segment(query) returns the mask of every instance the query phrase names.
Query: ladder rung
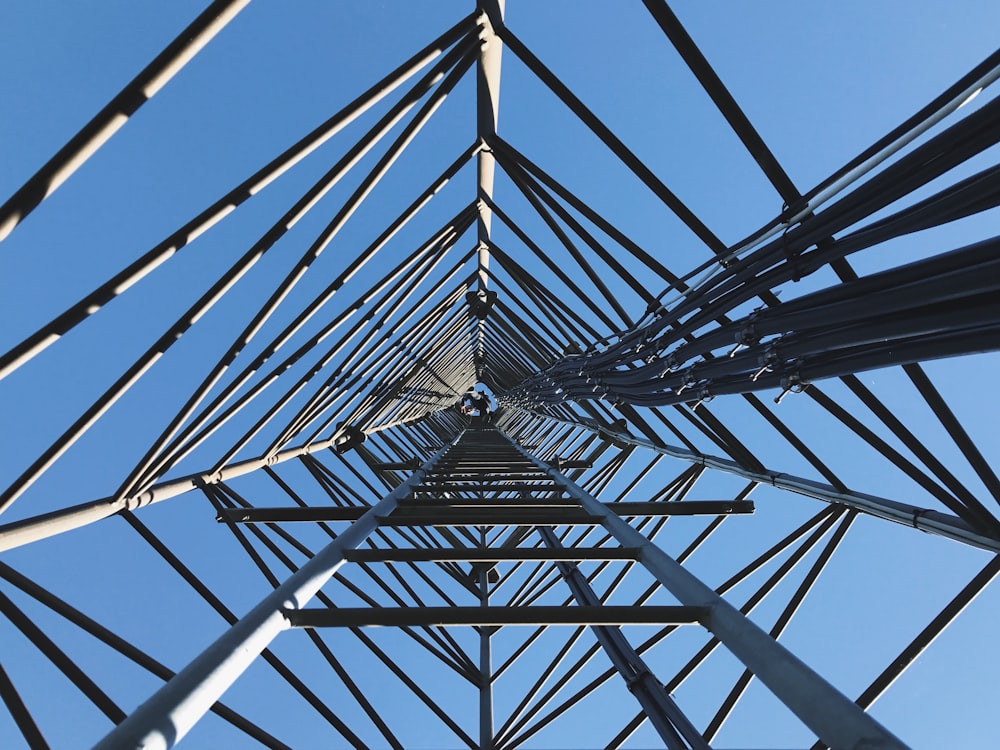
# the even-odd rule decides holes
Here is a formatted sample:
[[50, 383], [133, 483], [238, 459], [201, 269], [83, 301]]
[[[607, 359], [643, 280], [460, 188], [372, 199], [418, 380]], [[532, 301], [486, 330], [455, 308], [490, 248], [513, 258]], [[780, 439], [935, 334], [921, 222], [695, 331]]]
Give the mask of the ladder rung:
[[703, 607], [646, 605], [642, 606], [608, 606], [439, 607], [349, 608], [316, 608], [283, 611], [293, 627], [315, 628], [320, 627], [427, 626], [580, 625], [604, 625], [609, 626], [635, 624], [654, 625], [673, 625], [696, 624], [706, 616], [707, 609]]

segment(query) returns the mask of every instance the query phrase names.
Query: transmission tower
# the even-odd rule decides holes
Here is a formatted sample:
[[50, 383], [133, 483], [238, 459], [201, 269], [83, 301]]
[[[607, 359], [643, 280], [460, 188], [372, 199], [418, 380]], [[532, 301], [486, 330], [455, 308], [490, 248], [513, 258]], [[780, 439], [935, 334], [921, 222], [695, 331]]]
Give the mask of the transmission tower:
[[[986, 690], [993, 667], [989, 585], [1000, 570], [1000, 482], [994, 469], [996, 405], [989, 399], [1000, 336], [997, 214], [1000, 51], [956, 74], [806, 187], [759, 132], [699, 36], [663, 0], [583, 9], [557, 24], [552, 6], [484, 0], [469, 15], [408, 3], [287, 5], [218, 0], [185, 19], [186, 5], [134, 10], [145, 67], [77, 132], [0, 207], [0, 249], [9, 289], [0, 375], [6, 416], [0, 527], [0, 745], [11, 747], [419, 747], [895, 748], [990, 745]], [[328, 89], [267, 76], [287, 64], [334, 66]], [[966, 627], [938, 666], [931, 644], [952, 624]], [[669, 116], [690, 141], [662, 129], [663, 98], [676, 87]], [[669, 176], [685, 159], [710, 186]], [[753, 187], [741, 205], [727, 205], [730, 184]]]

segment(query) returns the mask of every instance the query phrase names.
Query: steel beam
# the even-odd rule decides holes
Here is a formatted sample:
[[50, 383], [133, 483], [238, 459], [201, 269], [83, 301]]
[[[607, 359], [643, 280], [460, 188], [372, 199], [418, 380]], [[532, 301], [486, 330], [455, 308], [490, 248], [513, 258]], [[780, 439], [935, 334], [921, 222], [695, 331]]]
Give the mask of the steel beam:
[[[494, 721], [491, 635], [495, 630], [491, 627], [480, 627], [479, 632], [480, 648], [479, 671], [480, 745], [479, 750], [492, 750], [494, 746]], [[477, 573], [480, 604], [478, 612], [487, 617], [492, 609], [497, 609], [490, 606], [490, 591], [489, 580], [490, 566], [481, 563], [474, 569]], [[481, 532], [481, 538], [485, 545], [485, 532]]]
[[138, 109], [150, 99], [192, 58], [248, 4], [250, 0], [216, 0], [187, 27], [148, 65], [6, 202], [0, 208], [0, 241], [4, 240], [23, 219], [49, 196], [120, 129]]
[[906, 746], [892, 734], [719, 595], [642, 534], [609, 511], [608, 507], [552, 467], [517, 448], [577, 500], [586, 511], [601, 518], [603, 527], [622, 544], [640, 548], [639, 562], [684, 605], [704, 608], [706, 613], [701, 622], [736, 657], [791, 711], [826, 743], [837, 750], [905, 750]]
[[112, 497], [92, 501], [0, 526], [0, 552], [75, 529], [111, 516], [126, 510], [133, 510], [174, 497], [205, 485], [214, 484], [248, 474], [259, 469], [312, 453], [316, 453], [336, 446], [338, 436], [331, 439], [282, 451], [268, 458], [257, 458], [231, 464], [216, 472], [202, 472], [157, 484], [142, 492], [116, 500]]
[[990, 537], [974, 529], [963, 520], [945, 513], [865, 493], [848, 490], [841, 491], [825, 483], [769, 469], [758, 471], [745, 468], [731, 459], [696, 453], [686, 449], [660, 444], [588, 421], [575, 422], [561, 417], [530, 411], [536, 416], [596, 432], [622, 444], [633, 445], [745, 478], [757, 482], [825, 502], [850, 507], [870, 515], [996, 553], [1000, 552], [1000, 539]]
[[[666, 691], [662, 683], [654, 675], [617, 626], [611, 627], [600, 626], [592, 629], [594, 634], [606, 654], [622, 677], [662, 739], [670, 750], [688, 750], [691, 746], [703, 750], [709, 750], [708, 745]], [[579, 606], [599, 606], [600, 600], [588, 581], [575, 564], [563, 562], [557, 565]], [[555, 550], [562, 549], [562, 544], [550, 528], [541, 527], [538, 532], [547, 548]]]
[[[498, 119], [502, 49], [502, 42], [495, 32], [494, 24], [502, 24], [506, 0], [480, 0], [478, 21], [479, 28], [480, 50], [477, 67], [477, 134], [481, 143], [486, 143], [496, 132]], [[488, 285], [489, 247], [492, 214], [484, 198], [492, 200], [495, 169], [495, 159], [491, 149], [483, 148], [478, 153], [478, 195], [479, 199], [478, 262], [478, 293], [485, 294]]]
[[462, 21], [419, 52], [285, 151], [142, 256], [8, 352], [0, 356], [0, 379], [31, 359], [85, 319], [99, 310], [109, 301], [125, 291], [205, 232], [247, 200], [286, 172], [432, 62], [467, 32], [471, 24], [471, 18]]
[[[431, 526], [466, 525], [531, 525], [544, 524], [549, 525], [596, 524], [596, 518], [576, 505], [558, 504], [527, 505], [490, 503], [454, 506], [443, 504], [421, 504], [418, 508], [403, 504], [390, 515], [380, 515], [380, 525], [387, 526], [424, 525]], [[370, 510], [366, 507], [305, 507], [292, 506], [271, 508], [243, 508], [221, 509], [216, 520], [238, 523], [317, 522], [356, 521]], [[680, 502], [624, 502], [605, 505], [609, 512], [621, 516], [658, 517], [676, 515], [723, 515], [752, 513], [754, 508], [752, 501], [684, 501]]]
[[466, 626], [490, 627], [512, 625], [597, 625], [601, 626], [639, 624], [674, 625], [695, 624], [708, 613], [705, 608], [697, 606], [536, 606], [511, 606], [361, 608], [288, 609], [285, 614], [291, 626], [307, 628], [332, 627], [378, 627], [429, 626], [433, 627]]
[[637, 550], [633, 548], [615, 547], [613, 548], [578, 548], [554, 550], [535, 548], [489, 549], [375, 549], [353, 550], [346, 553], [345, 558], [350, 562], [364, 562], [368, 563], [383, 562], [456, 562], [487, 563], [541, 561], [585, 561], [636, 560]]
[[305, 606], [345, 561], [344, 553], [362, 543], [377, 528], [377, 514], [388, 514], [420, 483], [436, 462], [450, 446], [446, 446], [347, 530], [319, 552], [220, 637], [95, 746], [95, 750], [119, 750], [126, 747], [140, 747], [148, 750], [173, 747], [246, 669], [279, 633], [290, 626], [290, 613]]

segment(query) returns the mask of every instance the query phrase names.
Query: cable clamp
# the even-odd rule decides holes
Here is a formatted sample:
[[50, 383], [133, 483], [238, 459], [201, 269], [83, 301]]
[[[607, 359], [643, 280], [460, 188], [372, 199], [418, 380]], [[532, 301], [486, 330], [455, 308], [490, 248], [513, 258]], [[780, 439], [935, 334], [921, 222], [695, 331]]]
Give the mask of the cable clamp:
[[679, 395], [686, 390], [695, 387], [700, 380], [694, 376], [694, 365], [686, 370], [682, 377], [682, 383], [679, 388], [675, 389], [675, 393]]
[[770, 342], [767, 346], [763, 354], [758, 360], [759, 368], [751, 377], [751, 381], [755, 382], [763, 375], [769, 372], [773, 372], [779, 367], [780, 361], [777, 349], [776, 342]]
[[665, 378], [669, 374], [677, 371], [680, 367], [680, 362], [678, 359], [676, 352], [672, 352], [663, 359], [665, 366], [660, 374], [660, 378]]
[[781, 379], [781, 386], [783, 390], [779, 396], [774, 399], [774, 404], [779, 404], [788, 393], [800, 393], [804, 391], [809, 384], [809, 382], [801, 377], [799, 370], [800, 363], [796, 361], [789, 363], [790, 369]]
[[706, 383], [700, 387], [698, 394], [698, 399], [691, 410], [695, 410], [704, 403], [708, 403], [714, 399], [714, 394], [711, 393], [708, 383]]

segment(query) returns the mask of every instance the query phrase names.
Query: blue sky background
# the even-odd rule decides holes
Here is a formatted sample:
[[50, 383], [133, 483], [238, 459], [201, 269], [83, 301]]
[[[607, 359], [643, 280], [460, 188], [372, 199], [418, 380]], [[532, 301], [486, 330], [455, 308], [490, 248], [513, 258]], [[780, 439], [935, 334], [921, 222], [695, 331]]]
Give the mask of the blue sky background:
[[[0, 347], [4, 352], [212, 202], [466, 13], [471, 2], [360, 3], [256, 0], [0, 247]], [[997, 46], [1000, 6], [987, 1], [901, 2], [684, 2], [672, 8], [801, 191], [811, 188], [985, 58]], [[779, 212], [782, 203], [639, 2], [508, 2], [507, 23], [726, 243], [735, 242]], [[0, 384], [0, 485], [13, 479], [384, 111], [383, 104], [91, 320]], [[0, 28], [0, 197], [10, 195], [187, 24], [205, 3], [9, 1]], [[782, 641], [852, 698], [989, 558], [986, 553], [863, 517]], [[111, 493], [218, 355], [219, 341], [239, 332], [246, 311], [263, 297], [357, 184], [355, 175], [333, 190], [184, 341], [4, 516], [7, 522]], [[161, 660], [177, 668], [219, 633], [219, 618], [192, 597], [117, 518], [4, 555], [4, 559], [106, 623], [116, 622]], [[499, 132], [680, 274], [708, 258], [707, 252], [508, 51], [504, 54]], [[991, 747], [994, 734], [989, 697], [996, 665], [992, 634], [999, 598], [989, 588], [872, 711], [914, 748]], [[473, 79], [467, 76], [379, 189], [356, 215], [266, 329], [274, 332], [474, 138]], [[265, 593], [264, 584], [200, 498], [187, 496], [145, 511], [142, 516], [185, 555], [239, 613]], [[58, 680], [5, 623], [0, 629], [0, 656], [55, 747], [79, 747], [107, 732], [107, 721], [69, 696], [53, 698]], [[854, 488], [931, 507], [933, 501], [803, 399], [789, 398], [777, 414], [809, 434], [811, 443]], [[731, 519], [690, 566], [714, 585], [822, 506], [758, 488], [755, 517]], [[990, 461], [998, 453], [995, 355], [928, 364], [927, 371]], [[723, 748], [809, 746], [808, 734], [756, 682], [716, 744]], [[851, 261], [867, 273], [996, 234], [996, 211], [876, 248]], [[864, 379], [976, 493], [985, 494], [897, 370], [865, 374]], [[358, 292], [474, 196], [475, 168], [467, 167], [356, 281]], [[157, 681], [113, 664], [67, 626], [58, 635], [126, 707], [155, 690]], [[767, 467], [812, 475], [741, 402], [718, 399], [712, 411], [740, 429]], [[256, 666], [233, 688], [232, 705], [293, 715], [294, 697], [266, 689]], [[712, 677], [735, 667], [723, 657], [676, 696], [700, 723], [700, 696], [713, 694]], [[591, 742], [593, 709], [576, 719], [577, 735], [539, 734], [537, 747], [573, 747]], [[191, 748], [232, 742], [228, 727], [211, 718], [187, 740]], [[297, 747], [314, 746], [325, 727], [302, 720], [278, 735]], [[237, 434], [234, 429], [190, 458], [176, 473], [201, 469]], [[547, 276], [500, 226], [495, 239], [542, 279]], [[724, 497], [742, 487], [736, 479], [708, 477], [699, 492]], [[525, 203], [502, 176], [496, 190], [499, 203], [523, 214]], [[782, 292], [790, 298], [835, 280], [827, 269]], [[698, 532], [682, 520], [664, 545], [676, 552]], [[306, 674], [317, 668], [309, 657], [281, 644], [275, 648]], [[655, 652], [664, 672], [689, 652], [672, 646]], [[949, 176], [950, 181], [996, 160], [995, 149]], [[665, 461], [648, 486], [680, 472], [681, 464]], [[8, 715], [0, 711], [0, 739], [16, 735]], [[638, 733], [633, 748], [657, 744], [652, 733]], [[472, 248], [471, 234], [456, 250]]]

